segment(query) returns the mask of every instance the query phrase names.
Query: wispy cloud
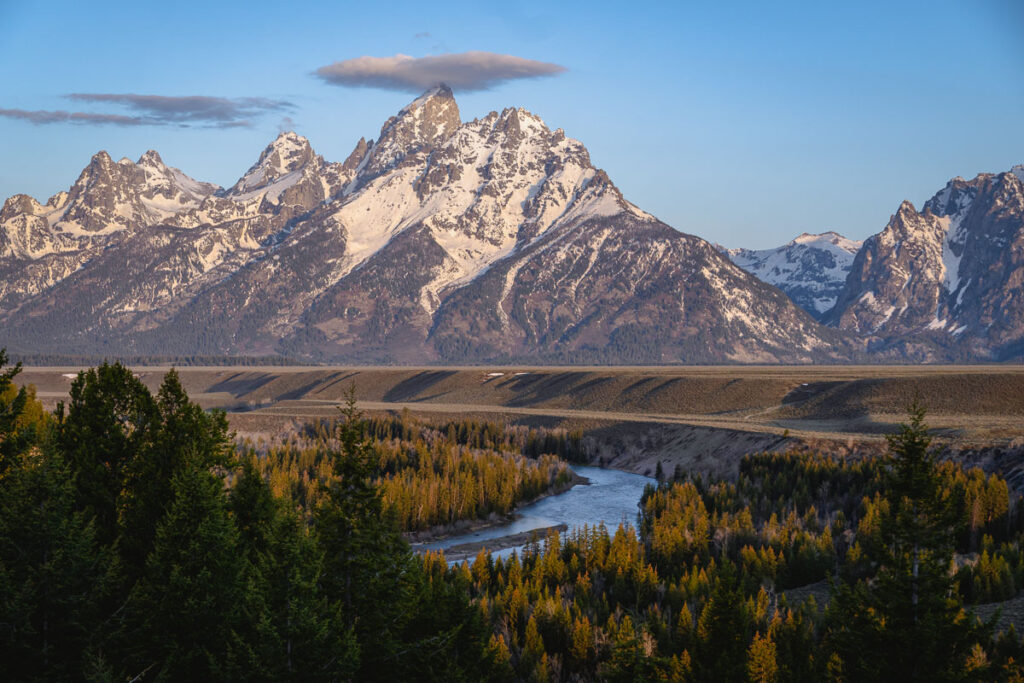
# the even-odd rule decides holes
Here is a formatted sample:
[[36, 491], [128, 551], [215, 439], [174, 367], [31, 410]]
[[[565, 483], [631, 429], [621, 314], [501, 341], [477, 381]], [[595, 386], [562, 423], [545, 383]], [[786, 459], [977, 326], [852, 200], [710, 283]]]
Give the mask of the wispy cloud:
[[119, 106], [131, 113], [127, 114], [50, 110], [0, 109], [0, 116], [27, 121], [38, 125], [63, 123], [129, 126], [167, 126], [227, 128], [252, 126], [251, 119], [267, 113], [293, 110], [294, 106], [287, 101], [262, 98], [225, 98], [201, 96], [188, 96], [176, 97], [153, 95], [97, 93], [75, 93], [64, 96], [68, 99], [75, 101]]
[[0, 117], [16, 119], [27, 121], [37, 125], [62, 123], [97, 124], [109, 124], [126, 126], [139, 125], [144, 125], [144, 121], [139, 117], [110, 114], [100, 114], [81, 112], [71, 112], [60, 110], [29, 110], [0, 108]]
[[458, 91], [475, 91], [486, 90], [507, 81], [558, 75], [568, 70], [561, 65], [488, 52], [473, 51], [464, 53], [448, 54], [418, 58], [400, 54], [390, 57], [362, 57], [337, 62], [317, 69], [315, 74], [329, 84], [353, 87], [368, 87], [417, 93], [443, 83]]

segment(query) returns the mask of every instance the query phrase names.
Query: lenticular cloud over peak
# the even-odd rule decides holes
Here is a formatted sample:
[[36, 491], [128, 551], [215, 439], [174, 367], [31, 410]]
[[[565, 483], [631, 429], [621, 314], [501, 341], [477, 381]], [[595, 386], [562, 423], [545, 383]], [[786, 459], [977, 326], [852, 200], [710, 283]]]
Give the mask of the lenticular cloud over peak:
[[389, 57], [374, 57], [366, 56], [340, 61], [317, 69], [315, 74], [327, 82], [335, 85], [354, 87], [369, 87], [417, 93], [444, 83], [453, 89], [465, 92], [487, 90], [506, 81], [557, 75], [568, 70], [561, 65], [483, 51], [472, 51], [464, 53], [447, 54], [417, 58], [400, 54]]

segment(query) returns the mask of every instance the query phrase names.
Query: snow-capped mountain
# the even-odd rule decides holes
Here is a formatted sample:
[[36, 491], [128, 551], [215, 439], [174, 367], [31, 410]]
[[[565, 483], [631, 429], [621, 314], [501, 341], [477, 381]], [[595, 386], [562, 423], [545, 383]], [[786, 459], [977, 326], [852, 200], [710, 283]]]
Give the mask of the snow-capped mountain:
[[873, 338], [875, 347], [898, 348], [911, 357], [928, 360], [949, 358], [996, 359], [1019, 356], [1024, 350], [1024, 166], [999, 174], [983, 173], [969, 181], [955, 177], [918, 212], [910, 202], [904, 201], [883, 231], [867, 239], [855, 259], [849, 277], [834, 309], [823, 319], [842, 329]]
[[848, 239], [835, 232], [830, 231], [819, 234], [802, 234], [787, 244], [772, 249], [754, 250], [742, 248], [729, 249], [719, 247], [734, 263], [761, 280], [782, 290], [798, 305], [817, 319], [833, 307], [844, 285], [855, 256], [862, 242]]
[[377, 141], [360, 140], [344, 164], [325, 162], [302, 136], [286, 132], [273, 141], [234, 185], [225, 189], [194, 181], [148, 152], [137, 164], [98, 153], [73, 187], [42, 205], [23, 195], [9, 199], [0, 215], [0, 324], [11, 349], [65, 353], [200, 354], [284, 354], [322, 360], [400, 362], [518, 359], [611, 362], [806, 361], [849, 357], [850, 349], [838, 332], [820, 326], [780, 292], [741, 270], [702, 239], [680, 233], [625, 200], [606, 174], [593, 166], [584, 146], [525, 110], [510, 108], [464, 124], [451, 91], [443, 85], [422, 95], [385, 122]]
[[0, 212], [0, 310], [6, 311], [49, 289], [83, 267], [111, 244], [199, 205], [217, 191], [217, 186], [195, 181], [177, 169], [166, 166], [155, 151], [149, 151], [134, 163], [127, 158], [115, 163], [104, 151], [96, 154], [69, 190], [53, 195], [44, 206], [26, 194], [8, 198]]

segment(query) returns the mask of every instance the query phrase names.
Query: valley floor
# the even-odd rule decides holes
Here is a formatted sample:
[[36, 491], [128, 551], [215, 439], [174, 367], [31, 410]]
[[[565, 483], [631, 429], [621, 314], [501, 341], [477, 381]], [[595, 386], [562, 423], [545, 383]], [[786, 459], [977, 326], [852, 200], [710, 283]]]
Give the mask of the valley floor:
[[[232, 427], [243, 437], [280, 432], [310, 419], [334, 416], [346, 392], [354, 385], [360, 408], [370, 413], [409, 411], [425, 417], [469, 416], [583, 430], [597, 463], [633, 472], [652, 475], [660, 463], [667, 475], [677, 467], [715, 474], [731, 474], [744, 453], [795, 448], [827, 450], [838, 455], [879, 453], [885, 447], [884, 435], [895, 430], [915, 396], [925, 405], [937, 444], [951, 457], [1002, 474], [1018, 489], [1024, 488], [1024, 471], [1019, 471], [1017, 455], [1024, 453], [1024, 365], [1015, 365], [903, 366], [707, 366], [617, 367], [438, 366], [426, 367], [179, 367], [182, 383], [200, 405], [227, 409]], [[51, 406], [65, 398], [78, 368], [29, 367], [17, 379], [35, 385], [43, 403]], [[151, 389], [157, 387], [168, 367], [138, 367], [134, 370]]]

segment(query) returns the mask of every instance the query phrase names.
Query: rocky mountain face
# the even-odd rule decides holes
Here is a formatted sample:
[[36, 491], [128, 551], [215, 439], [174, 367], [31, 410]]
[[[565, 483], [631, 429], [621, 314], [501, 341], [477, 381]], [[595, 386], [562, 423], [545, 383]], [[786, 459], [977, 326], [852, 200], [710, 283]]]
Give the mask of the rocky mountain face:
[[729, 249], [719, 247], [734, 263], [757, 278], [782, 290], [798, 305], [817, 319], [833, 308], [846, 280], [856, 254], [861, 246], [862, 242], [848, 239], [832, 231], [819, 234], [804, 233], [788, 243], [774, 249], [754, 250], [742, 248]]
[[871, 350], [896, 352], [903, 357], [920, 360], [999, 360], [1024, 355], [1024, 166], [999, 174], [982, 173], [970, 181], [958, 177], [925, 203], [920, 213], [910, 202], [903, 202], [884, 230], [865, 241], [855, 260], [835, 307], [823, 317], [828, 324], [867, 338]]
[[97, 154], [70, 191], [41, 204], [21, 194], [8, 200], [0, 214], [0, 325], [12, 350], [63, 353], [286, 355], [339, 362], [403, 362], [520, 360], [579, 362], [801, 362], [850, 358], [851, 348], [840, 333], [821, 326], [782, 293], [739, 268], [704, 240], [675, 230], [626, 201], [605, 173], [594, 167], [584, 146], [523, 109], [506, 109], [463, 124], [452, 92], [444, 86], [426, 92], [385, 123], [376, 141], [361, 140], [344, 163], [326, 163], [302, 136], [286, 132], [273, 141], [239, 180], [227, 190], [194, 181], [148, 152], [136, 163]]

